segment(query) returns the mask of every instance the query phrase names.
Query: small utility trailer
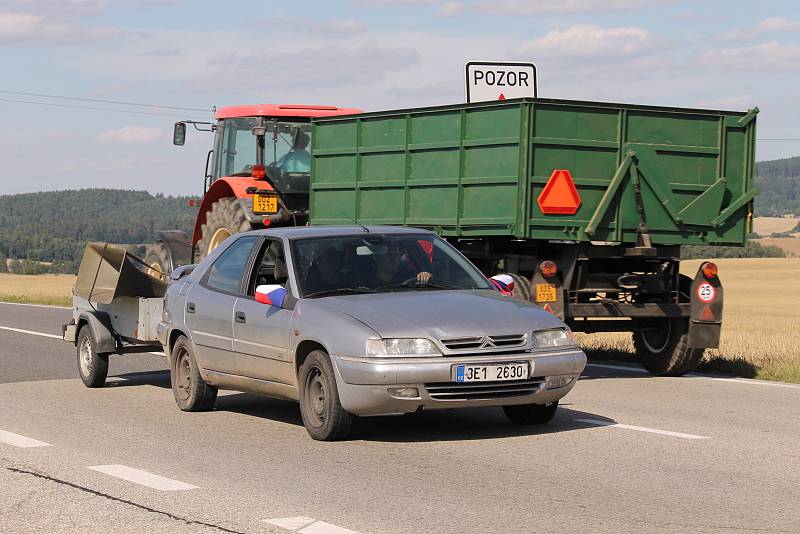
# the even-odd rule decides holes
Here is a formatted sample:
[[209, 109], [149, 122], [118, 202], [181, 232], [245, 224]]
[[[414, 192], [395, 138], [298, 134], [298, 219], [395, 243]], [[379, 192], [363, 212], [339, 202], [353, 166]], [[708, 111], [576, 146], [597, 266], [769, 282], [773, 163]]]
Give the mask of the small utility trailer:
[[71, 322], [62, 326], [62, 338], [76, 346], [79, 375], [86, 387], [100, 387], [105, 383], [108, 371], [108, 359], [110, 355], [162, 351], [157, 335], [158, 324], [162, 317], [164, 301], [163, 297], [167, 283], [152, 274], [152, 270], [144, 262], [121, 247], [103, 243], [91, 242], [86, 247], [73, 291], [73, 316]]

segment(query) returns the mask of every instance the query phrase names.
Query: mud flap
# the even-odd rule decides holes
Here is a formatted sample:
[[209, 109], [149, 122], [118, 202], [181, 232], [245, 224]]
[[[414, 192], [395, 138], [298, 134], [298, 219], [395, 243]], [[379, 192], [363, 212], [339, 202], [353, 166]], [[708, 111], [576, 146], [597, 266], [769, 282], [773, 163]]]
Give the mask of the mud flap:
[[718, 276], [706, 277], [703, 272], [703, 265], [702, 263], [691, 285], [690, 294], [691, 310], [688, 334], [688, 348], [718, 348], [720, 340], [723, 308], [723, 289]]

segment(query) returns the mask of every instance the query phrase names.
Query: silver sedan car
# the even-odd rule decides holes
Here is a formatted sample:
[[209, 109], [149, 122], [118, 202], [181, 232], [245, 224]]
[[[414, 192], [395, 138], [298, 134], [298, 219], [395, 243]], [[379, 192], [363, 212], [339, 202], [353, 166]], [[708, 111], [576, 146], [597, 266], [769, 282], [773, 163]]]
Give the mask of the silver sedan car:
[[172, 388], [179, 408], [188, 411], [211, 410], [219, 388], [252, 392], [299, 402], [303, 422], [313, 439], [330, 440], [346, 438], [356, 416], [399, 414], [423, 410], [481, 406], [501, 406], [513, 424], [546, 424], [555, 414], [559, 399], [570, 392], [587, 360], [566, 324], [533, 304], [506, 296], [451, 245], [431, 232], [401, 227], [303, 227], [260, 230], [233, 235], [198, 265], [177, 268], [168, 287], [159, 338], [171, 360]]

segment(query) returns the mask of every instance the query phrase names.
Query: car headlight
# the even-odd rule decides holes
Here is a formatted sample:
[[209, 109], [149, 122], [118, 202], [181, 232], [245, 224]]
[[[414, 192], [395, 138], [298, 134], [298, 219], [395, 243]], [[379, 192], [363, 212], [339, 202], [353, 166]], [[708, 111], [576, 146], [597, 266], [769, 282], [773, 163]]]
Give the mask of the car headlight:
[[394, 357], [415, 356], [440, 356], [442, 353], [430, 340], [422, 338], [389, 338], [387, 339], [368, 339], [366, 342], [366, 354], [369, 356]]
[[553, 348], [560, 347], [577, 346], [577, 340], [571, 330], [567, 328], [560, 328], [556, 329], [552, 329], [536, 331], [533, 332], [533, 348]]

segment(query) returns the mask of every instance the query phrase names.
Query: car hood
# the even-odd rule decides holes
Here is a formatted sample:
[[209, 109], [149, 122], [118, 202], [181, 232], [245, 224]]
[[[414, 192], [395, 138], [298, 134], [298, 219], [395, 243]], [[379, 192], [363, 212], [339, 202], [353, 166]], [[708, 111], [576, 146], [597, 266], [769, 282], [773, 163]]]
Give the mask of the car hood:
[[428, 337], [436, 339], [486, 335], [520, 334], [540, 329], [563, 327], [563, 322], [534, 304], [504, 296], [492, 290], [430, 290], [329, 297], [318, 299], [318, 304], [347, 315], [369, 326], [384, 338], [399, 337]]

